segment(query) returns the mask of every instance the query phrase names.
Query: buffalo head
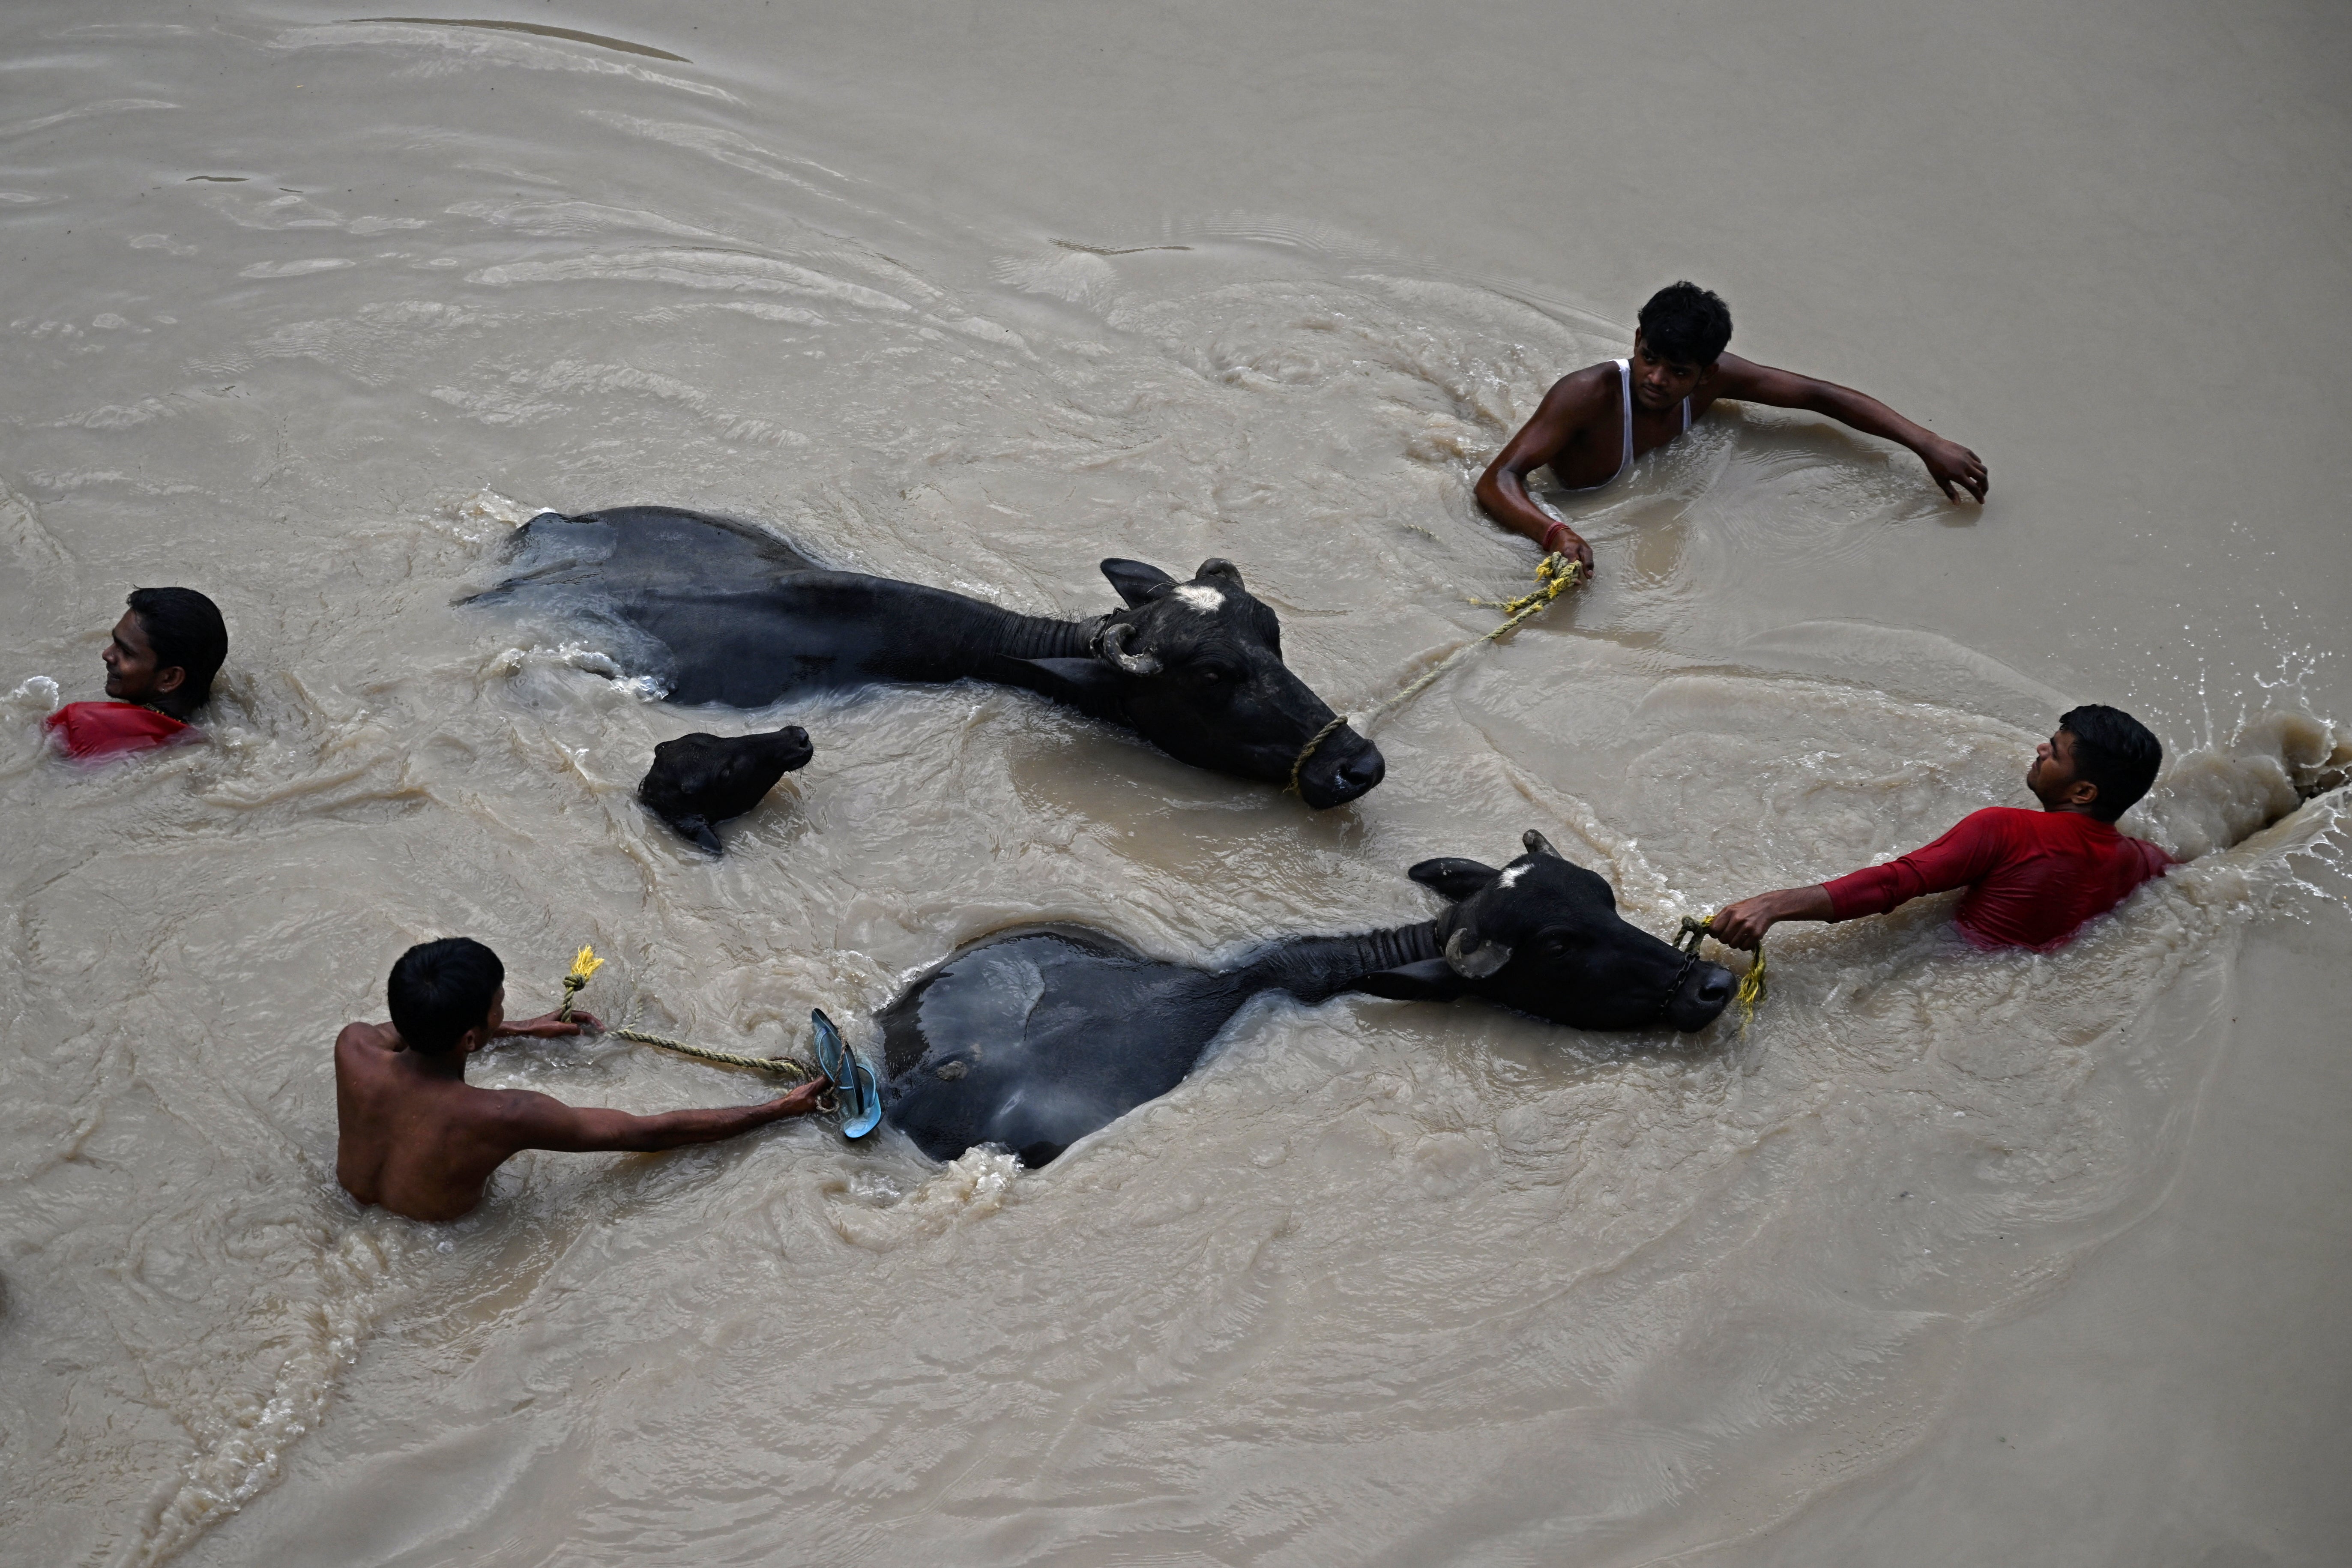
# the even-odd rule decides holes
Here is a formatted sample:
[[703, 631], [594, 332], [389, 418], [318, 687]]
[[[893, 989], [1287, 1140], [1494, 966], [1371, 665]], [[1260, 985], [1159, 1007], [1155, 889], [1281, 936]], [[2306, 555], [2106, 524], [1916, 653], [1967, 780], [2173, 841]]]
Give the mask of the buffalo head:
[[652, 765], [637, 788], [638, 800], [658, 817], [712, 854], [723, 849], [712, 825], [751, 811], [785, 773], [803, 767], [814, 753], [806, 731], [794, 726], [770, 732], [729, 738], [694, 732], [657, 744]]
[[1297, 776], [1299, 794], [1309, 806], [1321, 809], [1356, 799], [1381, 782], [1385, 763], [1373, 744], [1343, 724], [1325, 733], [1338, 715], [1284, 664], [1276, 613], [1247, 591], [1238, 569], [1229, 561], [1211, 558], [1188, 583], [1144, 563], [1110, 558], [1100, 568], [1127, 605], [1100, 622], [1089, 659], [1030, 660], [1055, 679], [1063, 695], [1097, 711], [1113, 712], [1163, 751], [1187, 763], [1238, 776], [1286, 784], [1308, 743], [1321, 737]]
[[1414, 865], [1408, 874], [1453, 901], [1435, 923], [1443, 957], [1374, 973], [1360, 984], [1362, 990], [1397, 999], [1440, 999], [1470, 994], [1560, 1024], [1589, 1029], [1634, 1029], [1666, 1024], [1687, 1033], [1704, 1027], [1721, 1013], [1733, 993], [1733, 976], [1723, 966], [1692, 959], [1666, 942], [1628, 925], [1616, 912], [1613, 890], [1603, 878], [1562, 858], [1538, 832], [1523, 836], [1527, 852], [1499, 870], [1468, 858], [1438, 858]]

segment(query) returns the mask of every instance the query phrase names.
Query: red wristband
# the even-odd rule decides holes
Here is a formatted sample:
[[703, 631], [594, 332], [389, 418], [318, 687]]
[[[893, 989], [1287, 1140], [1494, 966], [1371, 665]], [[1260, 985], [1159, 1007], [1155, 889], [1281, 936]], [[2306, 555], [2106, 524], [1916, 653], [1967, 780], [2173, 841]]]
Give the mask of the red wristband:
[[1540, 545], [1547, 554], [1565, 553], [1565, 548], [1553, 542], [1556, 535], [1574, 532], [1564, 521], [1555, 521], [1544, 533]]

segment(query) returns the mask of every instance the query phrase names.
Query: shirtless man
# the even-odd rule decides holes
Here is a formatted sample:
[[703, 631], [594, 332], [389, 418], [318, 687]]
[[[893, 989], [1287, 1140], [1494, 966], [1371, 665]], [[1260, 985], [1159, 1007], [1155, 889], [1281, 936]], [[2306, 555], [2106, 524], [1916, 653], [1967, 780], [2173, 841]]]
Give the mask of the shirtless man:
[[388, 987], [391, 1025], [350, 1024], [338, 1036], [335, 1055], [339, 1133], [336, 1175], [354, 1199], [424, 1222], [457, 1219], [478, 1206], [491, 1172], [520, 1150], [653, 1152], [719, 1140], [814, 1110], [829, 1084], [821, 1077], [774, 1100], [759, 1104], [638, 1117], [613, 1110], [576, 1108], [535, 1092], [474, 1089], [463, 1080], [467, 1057], [499, 1035], [553, 1038], [601, 1028], [593, 1016], [575, 1011], [571, 1021], [550, 1015], [510, 1025], [504, 1020], [503, 964], [490, 950], [468, 938], [449, 938], [413, 947], [394, 964]]
[[2039, 746], [2024, 779], [2042, 809], [1995, 807], [1975, 812], [1934, 843], [1888, 863], [1868, 867], [1822, 884], [1776, 890], [1731, 903], [1714, 917], [1708, 931], [1727, 945], [1755, 948], [1773, 924], [1787, 920], [1836, 921], [1888, 911], [1916, 897], [1967, 887], [1954, 917], [1960, 934], [1979, 949], [2018, 947], [2046, 952], [2066, 944], [2083, 923], [2114, 907], [2145, 880], [2162, 875], [2172, 861], [2159, 847], [2117, 833], [2112, 824], [2147, 792], [2161, 764], [2161, 743], [2135, 719], [2113, 708], [2086, 704], [2063, 715], [2058, 731]]
[[1899, 443], [1916, 453], [1949, 500], [1958, 500], [1958, 486], [1982, 503], [1990, 485], [1985, 467], [1972, 451], [1935, 435], [1864, 394], [1724, 353], [1732, 331], [1728, 309], [1715, 293], [1683, 280], [1658, 291], [1641, 310], [1633, 356], [1573, 372], [1554, 384], [1531, 419], [1511, 438], [1480, 479], [1475, 492], [1481, 508], [1506, 527], [1580, 563], [1588, 581], [1594, 565], [1590, 547], [1575, 530], [1538, 505], [1527, 491], [1526, 476], [1546, 464], [1561, 488], [1597, 491], [1624, 471], [1635, 457], [1678, 437], [1720, 399], [1752, 402], [1826, 415], [1857, 430]]

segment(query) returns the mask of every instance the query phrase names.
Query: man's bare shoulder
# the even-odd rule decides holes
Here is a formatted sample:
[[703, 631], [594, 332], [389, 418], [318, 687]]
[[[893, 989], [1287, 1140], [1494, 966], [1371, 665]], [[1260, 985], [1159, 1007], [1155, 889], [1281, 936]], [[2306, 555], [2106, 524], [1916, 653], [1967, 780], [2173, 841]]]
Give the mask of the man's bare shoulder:
[[1552, 385], [1533, 415], [1498, 456], [1497, 463], [1525, 465], [1547, 460], [1584, 427], [1613, 409], [1616, 394], [1607, 379], [1614, 375], [1613, 362], [1570, 372]]
[[1557, 380], [1547, 394], [1545, 402], [1593, 399], [1605, 391], [1614, 396], [1617, 373], [1615, 361], [1603, 361], [1566, 374]]
[[577, 1109], [551, 1096], [530, 1090], [459, 1086], [464, 1092], [452, 1097], [447, 1114], [483, 1132], [522, 1148], [531, 1140], [563, 1130], [578, 1116]]
[[352, 1022], [344, 1026], [335, 1040], [335, 1057], [339, 1068], [388, 1058], [403, 1048], [396, 1029], [388, 1024]]

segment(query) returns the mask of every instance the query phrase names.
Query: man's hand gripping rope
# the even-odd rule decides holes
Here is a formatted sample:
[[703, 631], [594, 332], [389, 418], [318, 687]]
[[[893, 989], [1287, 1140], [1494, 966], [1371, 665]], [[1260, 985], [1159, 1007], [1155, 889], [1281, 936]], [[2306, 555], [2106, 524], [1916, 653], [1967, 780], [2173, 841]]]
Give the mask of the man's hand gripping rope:
[[[1768, 984], [1766, 958], [1759, 942], [1754, 950], [1753, 961], [1739, 979], [1734, 996], [1741, 1010], [1740, 1031], [1744, 1036], [1753, 1018], [1755, 1008], [1766, 998]], [[1702, 939], [1711, 934], [1710, 921], [1684, 915], [1673, 945], [1686, 954], [1685, 968], [1697, 961]], [[1669, 1004], [1675, 993], [1668, 992]]]

